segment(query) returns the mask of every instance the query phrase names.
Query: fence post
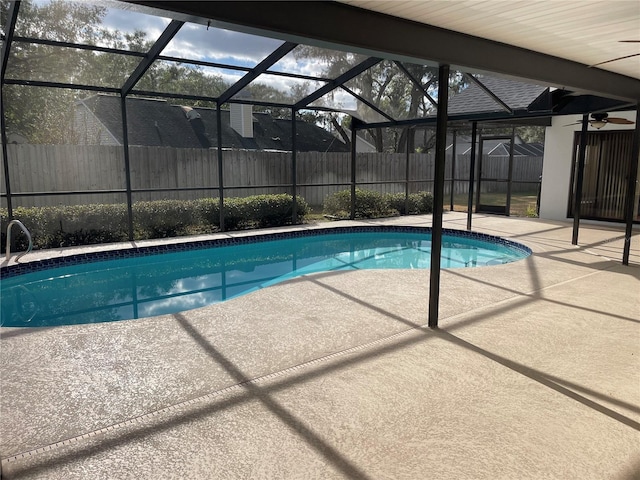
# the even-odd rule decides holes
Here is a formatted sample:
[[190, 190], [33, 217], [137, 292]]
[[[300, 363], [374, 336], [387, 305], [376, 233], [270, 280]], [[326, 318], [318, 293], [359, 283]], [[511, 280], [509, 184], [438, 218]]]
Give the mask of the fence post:
[[357, 120], [352, 116], [351, 127], [351, 202], [350, 219], [353, 220], [355, 219], [356, 211], [356, 152], [357, 154], [356, 145], [356, 126]]
[[510, 148], [509, 149], [508, 171], [507, 178], [508, 176], [507, 187], [507, 194], [505, 210], [506, 216], [510, 216], [511, 195], [512, 191], [513, 162], [514, 158], [515, 131], [515, 127], [512, 127], [511, 134]]
[[411, 127], [407, 127], [406, 140], [406, 150], [405, 173], [405, 215], [409, 215], [409, 180], [410, 180], [409, 176], [410, 172], [409, 173], [410, 163], [410, 153], [409, 149], [410, 145], [409, 136], [409, 131]]
[[223, 171], [223, 162], [222, 139], [222, 131], [221, 126], [222, 122], [221, 117], [221, 107], [220, 103], [217, 103], [216, 113], [217, 133], [217, 141], [218, 147], [217, 151], [218, 163], [219, 203], [219, 227], [221, 232], [225, 232], [224, 221], [224, 185], [223, 180], [224, 176]]
[[467, 226], [467, 230], [471, 232], [472, 224], [472, 219], [473, 197], [474, 192], [475, 170], [476, 149], [477, 131], [477, 122], [473, 122], [472, 125], [471, 151], [470, 156], [470, 164], [468, 196]]
[[536, 214], [539, 218], [540, 210], [541, 188], [542, 179], [542, 175], [539, 176], [539, 181], [537, 186], [536, 205]]
[[297, 112], [295, 108], [292, 108], [292, 114], [291, 112], [292, 122], [292, 169], [291, 177], [292, 187], [292, 222], [294, 225], [298, 223], [297, 212], [297, 159], [296, 155], [297, 149], [297, 144], [296, 137], [297, 133], [296, 122], [296, 118]]
[[453, 129], [452, 136], [453, 137], [452, 141], [451, 166], [451, 175], [450, 196], [450, 211], [454, 211], [454, 196], [455, 176], [456, 154], [456, 144], [457, 130]]
[[126, 95], [121, 95], [121, 110], [123, 134], [123, 144], [125, 171], [126, 195], [127, 201], [128, 223], [128, 234], [130, 242], [134, 240], [133, 227], [132, 196], [130, 157], [128, 135], [128, 128], [126, 104]]
[[[2, 142], [2, 152], [4, 163], [4, 168], [6, 195], [9, 219], [13, 219], [13, 211], [10, 176], [9, 177], [8, 157], [6, 127], [6, 122], [4, 106], [3, 89], [5, 78], [6, 70], [18, 15], [20, 6], [20, 2], [10, 2], [5, 20], [7, 22], [2, 26], [6, 28], [4, 42], [2, 50], [2, 57], [0, 61], [0, 134]], [[1, 474], [1, 465], [0, 467], [0, 476]]]
[[[0, 98], [0, 125], [2, 145], [3, 165], [4, 169], [6, 196], [9, 220], [13, 219], [13, 211], [11, 187], [9, 165], [9, 160], [7, 144], [6, 125], [4, 103], [3, 98]], [[2, 92], [0, 90], [0, 97], [2, 96]]]

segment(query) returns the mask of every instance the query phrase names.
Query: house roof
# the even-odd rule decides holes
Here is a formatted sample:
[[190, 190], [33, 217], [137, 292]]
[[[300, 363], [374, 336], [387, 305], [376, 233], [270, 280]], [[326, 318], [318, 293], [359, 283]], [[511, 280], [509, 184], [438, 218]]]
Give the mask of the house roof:
[[[186, 116], [186, 109], [178, 105], [173, 105], [164, 100], [129, 97], [127, 103], [128, 141], [130, 145], [163, 146], [178, 148], [217, 148], [217, 115], [215, 109], [195, 107], [191, 109], [198, 115], [190, 114], [191, 120]], [[227, 148], [262, 150], [292, 150], [292, 130], [290, 120], [275, 118], [266, 113], [253, 112], [254, 137], [250, 138], [243, 137], [230, 126], [230, 111], [222, 109], [221, 116], [222, 147]], [[123, 143], [120, 103], [120, 97], [99, 94], [80, 101], [110, 132], [119, 143]], [[297, 151], [349, 151], [349, 147], [325, 129], [304, 121], [299, 120], [296, 124], [297, 138]]]
[[[514, 152], [514, 156], [527, 156], [542, 157], [544, 154], [544, 148], [542, 143], [521, 144], [515, 143], [513, 147]], [[501, 142], [487, 152], [489, 155], [504, 156], [509, 156], [509, 142]]]
[[[535, 157], [542, 157], [544, 154], [544, 144], [539, 142], [525, 143], [520, 137], [516, 134], [513, 151], [516, 157], [528, 156]], [[509, 152], [510, 142], [501, 139], [490, 138], [482, 140], [483, 152], [484, 155], [500, 156], [508, 156]], [[457, 154], [469, 155], [471, 151], [471, 138], [465, 135], [461, 135], [456, 137], [456, 150]], [[453, 147], [452, 142], [452, 138], [448, 138], [448, 145], [446, 150], [450, 152]]]
[[[478, 77], [477, 80], [494, 94], [511, 109], [516, 111], [534, 109], [537, 101], [548, 91], [548, 87], [522, 82], [515, 80], [497, 77]], [[504, 107], [487, 93], [475, 82], [471, 82], [468, 87], [459, 93], [452, 96], [449, 100], [448, 113], [452, 115], [469, 113], [505, 111]]]

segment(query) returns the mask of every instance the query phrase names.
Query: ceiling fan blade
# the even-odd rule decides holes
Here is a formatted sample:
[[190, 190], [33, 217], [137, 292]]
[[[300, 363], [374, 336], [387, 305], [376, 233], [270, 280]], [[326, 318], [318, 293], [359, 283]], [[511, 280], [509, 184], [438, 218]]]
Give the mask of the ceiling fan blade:
[[634, 57], [636, 56], [640, 56], [640, 53], [635, 53], [637, 54], [633, 54], [620, 57], [609, 60], [588, 66], [589, 68], [594, 67], [605, 64], [621, 60]]
[[621, 40], [618, 42], [623, 43], [640, 43], [640, 40]]
[[608, 117], [606, 120], [607, 123], [620, 124], [633, 124], [634, 122], [630, 120], [624, 118], [612, 117]]

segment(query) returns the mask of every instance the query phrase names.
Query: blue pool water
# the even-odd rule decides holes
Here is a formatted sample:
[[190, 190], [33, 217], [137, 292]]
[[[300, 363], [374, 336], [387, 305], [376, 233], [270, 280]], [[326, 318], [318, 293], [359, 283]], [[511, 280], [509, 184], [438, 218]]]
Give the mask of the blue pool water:
[[[189, 310], [227, 300], [291, 278], [315, 272], [366, 269], [399, 269], [430, 268], [431, 235], [427, 233], [378, 232], [326, 234], [259, 242], [104, 260], [46, 269], [4, 278], [1, 283], [1, 325], [35, 327], [114, 321], [147, 317]], [[476, 267], [513, 262], [529, 255], [525, 247], [507, 243], [496, 243], [466, 236], [443, 235], [442, 268]]]

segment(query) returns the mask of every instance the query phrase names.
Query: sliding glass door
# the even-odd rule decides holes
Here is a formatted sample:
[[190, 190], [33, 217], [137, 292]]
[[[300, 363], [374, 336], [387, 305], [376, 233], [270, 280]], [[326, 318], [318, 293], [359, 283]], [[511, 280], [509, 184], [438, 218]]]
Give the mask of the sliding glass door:
[[[588, 132], [581, 206], [580, 213], [581, 218], [600, 220], [624, 221], [624, 215], [625, 199], [630, 171], [633, 131], [598, 132]], [[577, 131], [574, 144], [572, 185], [569, 206], [569, 216], [573, 216], [575, 180], [577, 176], [577, 167], [578, 151], [580, 143], [580, 132]], [[638, 222], [638, 201], [636, 196], [634, 216], [634, 220]]]

